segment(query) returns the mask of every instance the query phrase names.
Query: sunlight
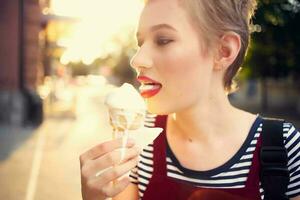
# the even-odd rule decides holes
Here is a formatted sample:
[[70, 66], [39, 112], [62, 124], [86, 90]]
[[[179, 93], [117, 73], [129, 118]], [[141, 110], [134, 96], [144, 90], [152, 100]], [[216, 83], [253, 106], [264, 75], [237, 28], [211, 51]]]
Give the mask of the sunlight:
[[[66, 48], [60, 60], [62, 64], [66, 64], [72, 61], [76, 62], [81, 61], [88, 65], [92, 63], [96, 58], [104, 56], [112, 52], [119, 50], [118, 46], [110, 44], [112, 39], [115, 35], [126, 34], [135, 27], [140, 13], [143, 6], [143, 1], [139, 0], [92, 0], [52, 0], [50, 10], [56, 15], [66, 16], [79, 19], [79, 22], [74, 25], [73, 33], [67, 37], [60, 38], [57, 42], [58, 45]], [[105, 48], [107, 44], [110, 48]]]

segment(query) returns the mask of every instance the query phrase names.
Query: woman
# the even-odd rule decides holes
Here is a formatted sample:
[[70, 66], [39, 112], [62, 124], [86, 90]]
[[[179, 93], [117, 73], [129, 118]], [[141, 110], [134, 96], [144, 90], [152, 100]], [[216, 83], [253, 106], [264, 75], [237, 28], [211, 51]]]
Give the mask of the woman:
[[[242, 64], [248, 46], [250, 21], [257, 3], [253, 0], [151, 0], [146, 3], [141, 15], [137, 35], [139, 48], [131, 63], [132, 67], [137, 71], [141, 94], [146, 100], [149, 112], [169, 117], [156, 117], [156, 125], [166, 128], [155, 142], [144, 149], [136, 166], [138, 151], [134, 145], [134, 141], [128, 141], [126, 157], [121, 164], [116, 165], [120, 159], [115, 150], [121, 147], [121, 140], [115, 140], [100, 144], [81, 155], [82, 196], [86, 200], [111, 198], [116, 199], [221, 199], [212, 195], [223, 195], [223, 199], [263, 199], [264, 194], [259, 182], [258, 169], [254, 168], [258, 162], [258, 150], [257, 146], [262, 128], [262, 120], [260, 116], [233, 107], [228, 100], [228, 94], [234, 90], [233, 79]], [[287, 194], [290, 199], [300, 199], [300, 171], [299, 166], [300, 154], [296, 144], [300, 142], [299, 133], [290, 123], [284, 123], [285, 143], [289, 156], [290, 181]], [[127, 177], [117, 180], [124, 174], [131, 170], [130, 181]], [[99, 170], [104, 170], [99, 175], [95, 176]]]

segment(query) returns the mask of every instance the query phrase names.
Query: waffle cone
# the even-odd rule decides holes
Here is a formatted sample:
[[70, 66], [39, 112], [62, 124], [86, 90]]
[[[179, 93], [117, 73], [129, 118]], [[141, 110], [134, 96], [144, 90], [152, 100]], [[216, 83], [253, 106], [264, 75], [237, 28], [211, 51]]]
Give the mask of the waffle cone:
[[114, 108], [109, 108], [110, 123], [114, 130], [120, 131], [131, 130], [135, 130], [143, 126], [144, 124], [145, 112], [141, 110], [129, 110]]

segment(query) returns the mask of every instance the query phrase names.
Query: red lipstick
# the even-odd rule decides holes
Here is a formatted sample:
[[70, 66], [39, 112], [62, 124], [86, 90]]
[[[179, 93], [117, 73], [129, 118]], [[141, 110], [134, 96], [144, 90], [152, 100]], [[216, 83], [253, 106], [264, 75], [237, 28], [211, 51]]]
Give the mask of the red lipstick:
[[137, 79], [141, 84], [140, 88], [139, 89], [141, 96], [145, 98], [149, 98], [155, 96], [161, 90], [162, 86], [162, 84], [146, 76], [138, 76]]

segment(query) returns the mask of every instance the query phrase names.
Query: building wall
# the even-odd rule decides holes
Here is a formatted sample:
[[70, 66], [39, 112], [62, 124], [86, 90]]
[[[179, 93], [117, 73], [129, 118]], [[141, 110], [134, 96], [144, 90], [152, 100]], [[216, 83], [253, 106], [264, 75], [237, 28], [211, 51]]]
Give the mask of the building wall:
[[[43, 75], [38, 72], [40, 60], [39, 45], [39, 32], [41, 28], [41, 15], [38, 0], [23, 0], [23, 17], [21, 18], [20, 6], [21, 0], [2, 0], [0, 8], [0, 79], [0, 123], [22, 124], [28, 120], [29, 114], [33, 108], [30, 104], [30, 95], [36, 94], [37, 78]], [[20, 24], [23, 24], [23, 32], [21, 31]], [[20, 70], [22, 65], [24, 70]], [[29, 93], [26, 91], [32, 91]]]
[[6, 0], [2, 1], [1, 0], [0, 13], [0, 55], [0, 90], [18, 90], [19, 79], [18, 74], [19, 76], [19, 54], [18, 50], [19, 46], [18, 25], [19, 27], [18, 21], [19, 23], [18, 16], [18, 0]]
[[22, 47], [20, 43], [19, 30], [20, 32], [19, 25], [20, 22], [19, 17], [20, 14], [19, 9], [19, 0], [5, 0], [1, 1], [0, 12], [1, 13], [0, 18], [0, 67], [1, 71], [0, 76], [0, 90], [19, 90], [20, 57], [20, 48], [23, 48], [24, 52], [23, 59], [24, 72], [25, 88], [35, 89], [38, 69], [40, 61], [39, 60], [39, 33], [41, 28], [40, 24], [41, 18], [39, 5], [37, 0], [24, 1], [24, 15], [23, 19], [24, 24], [23, 41], [24, 46]]
[[41, 63], [40, 58], [39, 37], [39, 33], [41, 29], [41, 15], [39, 5], [37, 0], [26, 0], [24, 6], [24, 44], [25, 48], [24, 55], [24, 61], [25, 73], [24, 75], [26, 84], [26, 88], [33, 90], [35, 90], [37, 85], [37, 80], [39, 75], [38, 70], [42, 67], [40, 63]]

